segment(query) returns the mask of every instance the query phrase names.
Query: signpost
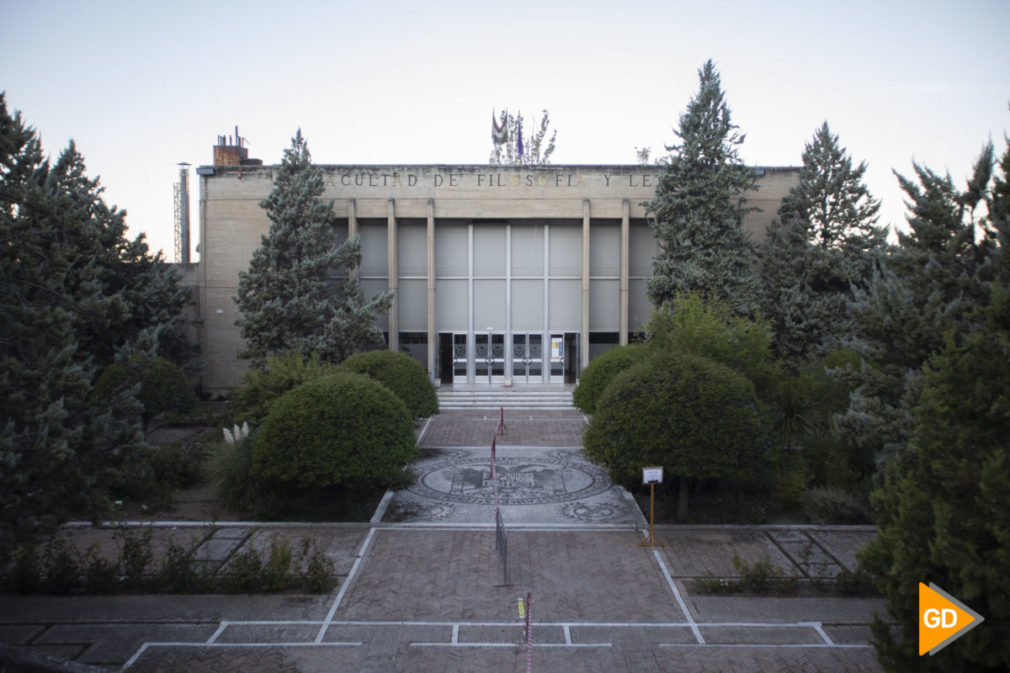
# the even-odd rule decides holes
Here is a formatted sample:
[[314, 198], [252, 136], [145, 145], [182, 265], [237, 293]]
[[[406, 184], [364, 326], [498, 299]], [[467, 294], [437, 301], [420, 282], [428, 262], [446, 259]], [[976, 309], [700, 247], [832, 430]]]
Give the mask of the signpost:
[[654, 533], [654, 514], [655, 484], [663, 482], [663, 467], [643, 467], [643, 484], [648, 484], [650, 487], [649, 533], [646, 539], [639, 543], [639, 546], [661, 547], [666, 545], [662, 541], [655, 538]]

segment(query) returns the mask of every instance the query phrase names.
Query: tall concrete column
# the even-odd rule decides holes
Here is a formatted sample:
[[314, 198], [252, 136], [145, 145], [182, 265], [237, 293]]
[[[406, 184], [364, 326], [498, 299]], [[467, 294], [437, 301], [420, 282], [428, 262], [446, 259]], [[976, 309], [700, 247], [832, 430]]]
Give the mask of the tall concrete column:
[[429, 377], [432, 381], [437, 377], [436, 362], [437, 346], [436, 315], [435, 248], [435, 232], [434, 203], [433, 199], [429, 199], [427, 213], [426, 252], [427, 300], [427, 346]]
[[590, 297], [590, 199], [583, 199], [583, 208], [582, 249], [582, 285], [581, 296], [582, 302], [580, 354], [580, 369], [584, 369], [589, 363], [590, 348], [589, 350], [590, 323], [589, 317]]
[[387, 203], [387, 264], [388, 286], [389, 291], [393, 293], [392, 301], [388, 315], [389, 350], [399, 352], [398, 331], [398, 244], [397, 225], [395, 213], [395, 199], [389, 199]]
[[622, 215], [620, 241], [620, 256], [619, 323], [619, 345], [627, 345], [629, 341], [629, 281], [630, 253], [629, 249], [630, 239], [630, 202], [627, 198], [622, 201]]
[[[356, 203], [354, 198], [348, 200], [348, 239], [352, 239], [358, 235], [358, 223], [356, 215]], [[360, 267], [354, 267], [351, 271], [350, 275], [355, 278], [359, 275]]]

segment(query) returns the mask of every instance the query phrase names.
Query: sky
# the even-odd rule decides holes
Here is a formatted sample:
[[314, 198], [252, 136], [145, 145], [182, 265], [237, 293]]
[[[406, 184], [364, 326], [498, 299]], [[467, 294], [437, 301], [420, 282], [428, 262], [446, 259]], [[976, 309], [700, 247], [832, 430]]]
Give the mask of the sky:
[[[882, 202], [881, 225], [903, 225], [906, 212], [893, 170], [911, 176], [913, 160], [950, 176], [962, 187], [984, 143], [991, 139], [1001, 156], [1010, 127], [1009, 1], [1003, 0], [932, 1], [677, 1], [401, 2], [328, 2], [231, 0], [111, 1], [0, 0], [0, 84], [9, 110], [20, 110], [54, 159], [72, 138], [87, 162], [89, 176], [100, 176], [107, 202], [126, 209], [128, 226], [173, 261], [173, 186], [179, 175], [178, 163], [210, 164], [216, 137], [241, 132], [253, 156], [275, 165], [300, 127], [316, 162], [325, 164], [487, 163], [493, 110], [521, 111], [528, 120], [546, 108], [558, 138], [552, 164], [635, 164], [635, 147], [650, 147], [655, 158], [677, 139], [673, 129], [698, 88], [698, 68], [711, 57], [718, 68], [733, 121], [746, 136], [740, 155], [751, 166], [797, 166], [816, 129], [826, 120], [856, 163], [867, 162], [865, 183]], [[197, 179], [190, 168], [191, 205], [197, 204]], [[197, 209], [191, 206], [194, 247], [197, 240]]]

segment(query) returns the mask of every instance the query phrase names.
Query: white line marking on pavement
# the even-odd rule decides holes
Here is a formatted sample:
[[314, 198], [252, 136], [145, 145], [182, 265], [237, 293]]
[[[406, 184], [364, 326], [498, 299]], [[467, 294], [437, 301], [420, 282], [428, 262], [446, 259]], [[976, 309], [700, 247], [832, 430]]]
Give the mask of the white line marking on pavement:
[[[679, 591], [662, 557], [657, 549], [653, 548], [652, 550], [655, 557], [669, 586], [674, 594], [675, 598], [699, 644], [705, 644], [705, 641], [695, 621]], [[642, 530], [643, 537], [647, 537], [647, 532]]]
[[564, 635], [566, 644], [570, 645], [572, 644], [570, 626], [571, 625], [565, 624], [563, 628]]
[[229, 621], [221, 621], [218, 628], [207, 641], [207, 644], [215, 644], [218, 637], [222, 634], [229, 624]]
[[371, 528], [367, 536], [360, 549], [357, 557], [342, 585], [320, 629], [315, 641], [317, 643], [321, 643], [326, 632], [333, 619], [335, 613], [350, 585], [374, 535], [376, 528]]
[[[510, 648], [517, 647], [516, 643], [487, 642], [461, 643], [456, 644], [452, 643], [435, 642], [413, 642], [408, 644], [413, 647], [448, 647], [471, 648], [479, 648], [483, 647], [502, 648], [506, 647]], [[558, 643], [554, 644], [548, 643], [537, 643], [532, 645], [533, 648], [585, 648], [612, 647], [612, 643], [600, 643], [572, 644]]]
[[695, 647], [718, 648], [785, 648], [800, 649], [804, 648], [819, 649], [835, 648], [844, 649], [851, 649], [872, 648], [872, 644], [833, 644], [821, 643], [799, 644], [749, 643], [660, 643], [658, 647], [679, 648], [691, 648]]
[[416, 444], [420, 447], [422, 445], [423, 439], [430, 425], [432, 418], [433, 417], [429, 416], [422, 430], [417, 439]]
[[830, 645], [834, 645], [832, 640], [824, 630], [821, 622], [812, 622], [811, 625], [814, 629], [824, 640], [826, 644]]

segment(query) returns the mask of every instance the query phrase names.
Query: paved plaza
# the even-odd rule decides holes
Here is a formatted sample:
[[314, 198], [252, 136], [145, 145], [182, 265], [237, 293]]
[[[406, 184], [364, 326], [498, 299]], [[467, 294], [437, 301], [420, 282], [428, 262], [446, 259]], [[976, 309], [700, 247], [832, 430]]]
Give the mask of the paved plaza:
[[[275, 524], [159, 525], [155, 536], [163, 548], [172, 540], [190, 545], [204, 562], [220, 569], [246, 545], [309, 536], [333, 560], [340, 582], [330, 595], [192, 596], [0, 596], [0, 643], [103, 670], [211, 672], [486, 671], [578, 671], [880, 671], [867, 641], [873, 610], [884, 612], [881, 600], [826, 596], [794, 597], [716, 596], [693, 593], [691, 580], [706, 575], [734, 577], [733, 554], [752, 564], [766, 558], [800, 578], [812, 579], [854, 569], [856, 551], [874, 536], [870, 527], [734, 527], [660, 526], [656, 530], [665, 547], [641, 547], [645, 522], [631, 498], [578, 453], [585, 418], [574, 412], [507, 411], [505, 433], [496, 435], [500, 418], [480, 411], [452, 411], [433, 418], [419, 434], [425, 455], [414, 467], [418, 479], [412, 487], [387, 497], [369, 524]], [[508, 569], [496, 547], [490, 444], [494, 437], [499, 504], [506, 531]], [[528, 658], [516, 601], [530, 594], [532, 657]], [[82, 544], [112, 536], [108, 529], [71, 528]]]

